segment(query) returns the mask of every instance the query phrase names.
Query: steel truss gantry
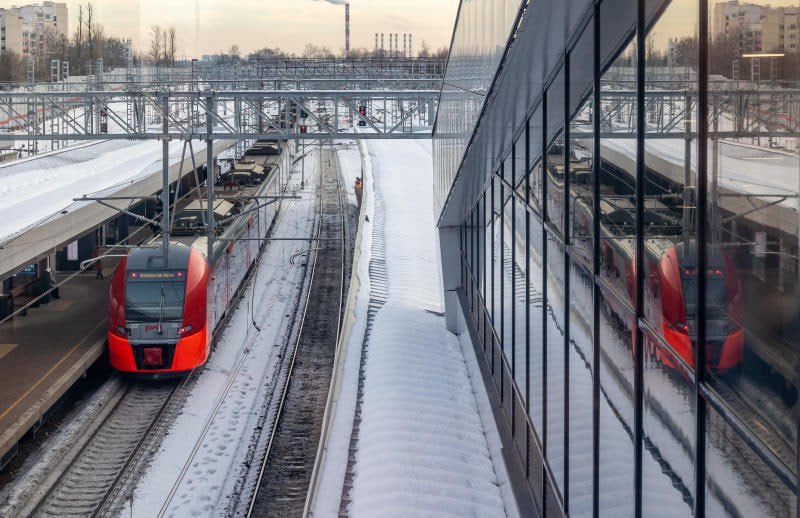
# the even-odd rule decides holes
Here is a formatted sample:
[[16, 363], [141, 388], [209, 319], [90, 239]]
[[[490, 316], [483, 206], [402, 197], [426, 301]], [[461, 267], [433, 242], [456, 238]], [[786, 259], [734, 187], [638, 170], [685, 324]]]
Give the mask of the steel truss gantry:
[[[800, 137], [800, 88], [754, 88], [742, 89], [726, 88], [727, 83], [712, 85], [716, 87], [709, 90], [709, 137], [723, 139], [783, 139]], [[645, 94], [646, 127], [644, 133], [646, 138], [695, 138], [697, 130], [695, 113], [696, 109], [697, 91], [690, 89], [646, 89]], [[637, 132], [635, 112], [636, 90], [610, 88], [601, 92], [601, 137], [614, 138], [635, 138]]]
[[[200, 91], [189, 90], [156, 92], [129, 87], [119, 91], [51, 92], [17, 92], [0, 94], [0, 140], [29, 142], [53, 140], [68, 141], [107, 139], [232, 139], [236, 140], [255, 139], [271, 140], [349, 138], [430, 138], [439, 95], [439, 90], [234, 90]], [[168, 132], [165, 136], [162, 113], [167, 113]], [[203, 114], [214, 123], [209, 134]], [[57, 134], [48, 130], [52, 127], [59, 127]], [[362, 107], [367, 115], [359, 114]]]

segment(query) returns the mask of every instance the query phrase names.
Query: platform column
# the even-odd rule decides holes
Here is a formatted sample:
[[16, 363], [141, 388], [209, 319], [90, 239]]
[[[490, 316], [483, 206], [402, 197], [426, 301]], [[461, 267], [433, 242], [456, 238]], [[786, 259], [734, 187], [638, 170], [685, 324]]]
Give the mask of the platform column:
[[439, 228], [439, 238], [438, 243], [440, 250], [446, 324], [447, 330], [457, 335], [461, 332], [458, 315], [459, 305], [457, 290], [461, 288], [460, 263], [460, 240], [458, 228], [454, 227]]
[[[38, 262], [37, 273], [37, 280], [36, 285], [31, 295], [36, 296], [41, 295], [49, 290], [50, 284], [49, 257], [45, 257]], [[51, 300], [49, 294], [41, 298], [39, 302], [45, 304]]]
[[169, 237], [170, 232], [169, 225], [170, 220], [169, 215], [169, 206], [170, 202], [169, 189], [169, 144], [170, 140], [169, 133], [169, 123], [168, 119], [169, 111], [169, 96], [162, 96], [162, 127], [163, 131], [162, 142], [162, 237], [163, 255], [166, 259], [168, 255]]
[[129, 232], [128, 218], [130, 217], [124, 214], [117, 218], [117, 243], [123, 242], [128, 238]]
[[207, 176], [206, 180], [207, 190], [207, 214], [206, 218], [207, 240], [207, 256], [209, 263], [213, 262], [213, 245], [215, 230], [214, 212], [213, 208], [214, 202], [214, 191], [215, 179], [212, 132], [213, 128], [212, 109], [213, 111], [213, 97], [206, 97], [206, 152]]
[[10, 278], [3, 279], [0, 288], [0, 319], [4, 319], [13, 312], [13, 298], [11, 291], [13, 288], [13, 277], [8, 277]]

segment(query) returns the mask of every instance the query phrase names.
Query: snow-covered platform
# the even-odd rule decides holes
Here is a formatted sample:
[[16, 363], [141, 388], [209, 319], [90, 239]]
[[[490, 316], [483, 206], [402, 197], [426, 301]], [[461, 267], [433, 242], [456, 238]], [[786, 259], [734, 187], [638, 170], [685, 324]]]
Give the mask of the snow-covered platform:
[[308, 506], [311, 516], [518, 516], [501, 453], [499, 437], [469, 338], [449, 334], [445, 325], [432, 196], [431, 148], [428, 142], [392, 141], [366, 144], [354, 145], [338, 152], [346, 182], [351, 186], [355, 176], [365, 175], [365, 192], [348, 311], [326, 417], [326, 426]]
[[[72, 147], [0, 166], [0, 278], [48, 254], [119, 214], [116, 210], [93, 201], [73, 202], [83, 196], [126, 196], [130, 197], [151, 195], [161, 189], [161, 161], [162, 147], [160, 142], [101, 141]], [[170, 146], [170, 177], [172, 181], [192, 171], [192, 160], [188, 150], [182, 166], [183, 142], [173, 142]], [[195, 162], [199, 166], [205, 162], [205, 143], [194, 143]], [[215, 155], [234, 145], [234, 141], [218, 141], [214, 143]], [[127, 206], [128, 201], [116, 201], [109, 204], [121, 207]]]

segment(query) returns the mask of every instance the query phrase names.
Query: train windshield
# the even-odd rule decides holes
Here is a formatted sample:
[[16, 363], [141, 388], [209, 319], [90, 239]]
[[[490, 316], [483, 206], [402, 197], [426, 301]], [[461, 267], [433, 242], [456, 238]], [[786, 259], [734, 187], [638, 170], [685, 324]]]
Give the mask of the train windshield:
[[181, 321], [183, 317], [183, 310], [185, 294], [184, 272], [129, 272], [126, 287], [126, 321], [131, 322], [154, 322]]
[[[724, 271], [718, 269], [714, 269], [707, 274], [706, 289], [706, 296], [707, 318], [712, 319], [723, 317], [727, 309], [728, 302], [727, 283], [724, 275]], [[697, 310], [697, 274], [696, 270], [684, 270], [682, 273], [682, 279], [684, 295], [686, 306], [687, 318], [691, 319], [696, 318]]]

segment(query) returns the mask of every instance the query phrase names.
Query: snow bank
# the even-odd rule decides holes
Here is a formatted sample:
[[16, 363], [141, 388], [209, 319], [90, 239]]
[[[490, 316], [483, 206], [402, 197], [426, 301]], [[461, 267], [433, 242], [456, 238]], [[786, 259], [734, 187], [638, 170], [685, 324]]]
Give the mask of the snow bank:
[[430, 143], [395, 141], [370, 145], [376, 194], [383, 199], [386, 214], [382, 232], [372, 250], [379, 250], [384, 243], [388, 285], [388, 300], [375, 316], [366, 361], [362, 414], [349, 512], [353, 516], [507, 516], [495, 466], [503, 470], [502, 460], [492, 457], [486, 435], [497, 431], [484, 428], [460, 340], [446, 330], [444, 320], [439, 314], [442, 308], [441, 283], [432, 202]]
[[353, 267], [343, 325], [337, 346], [336, 358], [320, 443], [306, 505], [310, 516], [335, 516], [339, 511], [342, 489], [346, 475], [353, 422], [355, 413], [362, 346], [365, 337], [371, 288], [369, 274], [374, 216], [374, 203], [372, 195], [372, 184], [371, 165], [365, 143], [351, 143], [337, 150], [337, 157], [349, 202], [355, 203], [354, 178], [363, 174], [364, 188], [358, 225], [359, 229], [353, 257]]

